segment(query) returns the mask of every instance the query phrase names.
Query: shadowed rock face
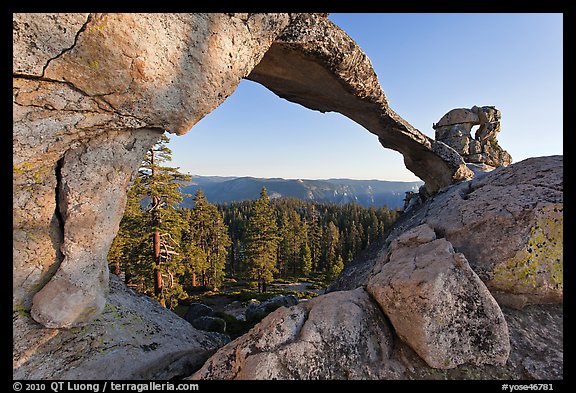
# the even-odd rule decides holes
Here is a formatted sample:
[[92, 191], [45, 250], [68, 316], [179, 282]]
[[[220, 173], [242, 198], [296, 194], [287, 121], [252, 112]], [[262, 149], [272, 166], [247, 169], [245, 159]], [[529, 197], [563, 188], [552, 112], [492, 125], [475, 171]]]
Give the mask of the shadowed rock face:
[[143, 154], [164, 130], [181, 136], [232, 93], [241, 79], [246, 77], [261, 83], [283, 97], [319, 111], [337, 111], [356, 121], [378, 136], [382, 144], [404, 154], [407, 167], [424, 180], [428, 191], [432, 192], [472, 175], [458, 154], [443, 143], [434, 141], [413, 128], [390, 109], [367, 56], [345, 33], [326, 19], [325, 15], [306, 14], [13, 14], [13, 51], [14, 252], [14, 306], [28, 309], [32, 306], [32, 316], [47, 327], [70, 327], [87, 323], [103, 309], [107, 284], [106, 254], [118, 227], [124, 207], [126, 190]]
[[84, 380], [119, 379], [167, 379], [188, 375], [202, 365], [215, 350], [227, 342], [226, 336], [200, 331], [147, 296], [134, 293], [116, 275], [110, 275], [110, 292], [107, 297], [103, 312], [88, 325], [69, 329], [47, 329], [32, 320], [26, 311], [15, 312], [13, 319], [13, 379], [80, 379]]

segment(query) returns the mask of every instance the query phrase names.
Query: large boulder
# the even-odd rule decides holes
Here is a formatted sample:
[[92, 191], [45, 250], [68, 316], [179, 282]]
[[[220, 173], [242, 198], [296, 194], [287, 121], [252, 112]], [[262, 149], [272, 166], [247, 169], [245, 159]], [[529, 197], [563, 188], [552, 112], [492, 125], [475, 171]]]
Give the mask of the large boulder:
[[89, 325], [67, 329], [48, 329], [35, 322], [25, 310], [18, 310], [13, 313], [13, 379], [79, 379], [83, 380], [104, 379], [128, 379], [132, 380], [167, 379], [188, 375], [200, 367], [215, 350], [227, 342], [223, 336], [197, 330], [187, 322], [145, 295], [137, 294], [125, 286], [117, 276], [110, 274], [110, 292], [102, 313]]
[[246, 334], [227, 345], [205, 363], [203, 367], [190, 378], [193, 379], [364, 379], [369, 378], [376, 379], [394, 374], [394, 362], [387, 367], [383, 367], [388, 359], [393, 347], [393, 340], [389, 325], [376, 304], [363, 289], [351, 291], [336, 292], [309, 300], [289, 308], [283, 307], [273, 312]]
[[192, 325], [197, 329], [205, 331], [221, 333], [226, 333], [226, 322], [222, 318], [210, 316], [202, 316], [193, 320]]
[[531, 158], [505, 168], [501, 167], [476, 180], [460, 185], [434, 198], [428, 205], [428, 214], [420, 219], [440, 233], [460, 252], [465, 255], [472, 268], [486, 284], [500, 304], [520, 308], [527, 304], [560, 303], [563, 299], [563, 156]]
[[452, 245], [444, 239], [437, 239], [433, 229], [424, 224], [404, 233], [392, 242], [389, 255], [375, 269], [376, 274], [368, 281], [367, 290], [376, 300], [390, 320], [398, 336], [412, 347], [432, 368], [453, 368], [463, 363], [504, 365], [510, 352], [510, 344], [507, 324], [500, 308], [484, 284], [472, 270], [463, 254], [454, 252]]

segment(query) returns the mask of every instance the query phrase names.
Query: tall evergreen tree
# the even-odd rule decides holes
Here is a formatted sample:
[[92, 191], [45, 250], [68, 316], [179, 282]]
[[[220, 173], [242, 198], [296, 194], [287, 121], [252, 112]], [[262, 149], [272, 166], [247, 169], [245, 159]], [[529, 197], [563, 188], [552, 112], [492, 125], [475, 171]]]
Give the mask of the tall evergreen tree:
[[312, 261], [311, 250], [307, 242], [303, 242], [300, 250], [301, 270], [303, 275], [307, 276], [311, 273], [312, 269]]
[[276, 269], [278, 241], [279, 243], [278, 228], [276, 222], [275, 212], [270, 203], [265, 187], [263, 187], [260, 194], [260, 198], [255, 202], [246, 229], [246, 239], [245, 252], [247, 261], [249, 265], [249, 276], [258, 282], [258, 290], [261, 292], [266, 292], [267, 286], [273, 279], [273, 275], [279, 271]]
[[[136, 196], [145, 200], [148, 204], [145, 210], [148, 218], [146, 228], [151, 239], [152, 260], [150, 262], [153, 271], [154, 295], [162, 305], [166, 305], [166, 301], [182, 295], [182, 288], [174, 276], [183, 274], [183, 270], [178, 264], [180, 258], [177, 249], [179, 245], [178, 240], [181, 236], [181, 231], [186, 224], [176, 210], [175, 205], [182, 201], [183, 196], [180, 190], [184, 181], [189, 181], [192, 177], [179, 172], [179, 168], [165, 166], [161, 164], [171, 160], [171, 151], [167, 146], [169, 139], [166, 135], [162, 135], [159, 140], [146, 154], [133, 187]], [[165, 288], [163, 275], [167, 277], [168, 284]]]
[[283, 207], [283, 211], [281, 215], [279, 229], [280, 242], [279, 251], [279, 270], [284, 275], [289, 273], [296, 275], [300, 269], [301, 262], [300, 255], [300, 251], [302, 244], [306, 239], [307, 235], [307, 227], [294, 207]]
[[323, 252], [323, 257], [324, 264], [323, 269], [325, 272], [329, 272], [330, 267], [335, 263], [340, 253], [339, 247], [340, 243], [340, 233], [338, 228], [333, 221], [330, 221], [327, 227], [322, 240]]
[[112, 271], [119, 276], [124, 276], [125, 283], [129, 286], [134, 286], [134, 271], [145, 261], [149, 261], [152, 255], [149, 248], [149, 234], [146, 230], [146, 217], [141, 206], [141, 199], [136, 193], [136, 187], [130, 187], [127, 193], [127, 201], [123, 217], [120, 223], [119, 230], [113, 242], [108, 255], [108, 259]]
[[320, 214], [316, 208], [316, 207], [313, 203], [308, 212], [308, 239], [311, 255], [311, 270], [315, 272], [319, 270], [321, 254], [321, 249], [322, 229], [320, 223]]
[[186, 238], [187, 242], [187, 257], [190, 264], [192, 282], [192, 286], [196, 286], [196, 277], [198, 273], [202, 276], [202, 285], [209, 290], [218, 290], [224, 279], [227, 254], [227, 249], [231, 244], [228, 233], [228, 229], [221, 214], [215, 205], [210, 204], [207, 200], [202, 190], [198, 190], [195, 195], [194, 200], [194, 206], [187, 218], [189, 225]]
[[330, 265], [328, 270], [327, 275], [330, 280], [335, 280], [342, 271], [344, 267], [343, 258], [339, 255], [334, 262]]
[[279, 216], [278, 233], [279, 238], [278, 247], [277, 268], [280, 274], [285, 277], [289, 271], [289, 262], [291, 255], [291, 247], [290, 242], [291, 238], [290, 233], [291, 226], [290, 225], [290, 218], [287, 211], [279, 212]]

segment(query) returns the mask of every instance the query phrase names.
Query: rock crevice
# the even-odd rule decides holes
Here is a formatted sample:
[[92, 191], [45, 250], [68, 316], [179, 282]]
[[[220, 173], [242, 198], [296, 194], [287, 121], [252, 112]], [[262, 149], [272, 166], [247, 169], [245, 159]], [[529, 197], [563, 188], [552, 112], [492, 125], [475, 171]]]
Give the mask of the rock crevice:
[[71, 46], [63, 49], [62, 50], [58, 55], [47, 60], [45, 64], [42, 69], [42, 77], [44, 77], [46, 70], [46, 69], [50, 64], [50, 62], [60, 57], [67, 52], [71, 50], [76, 46], [78, 39], [79, 35], [84, 31], [92, 19], [91, 14], [88, 14], [84, 23], [76, 33], [74, 37], [74, 41]]

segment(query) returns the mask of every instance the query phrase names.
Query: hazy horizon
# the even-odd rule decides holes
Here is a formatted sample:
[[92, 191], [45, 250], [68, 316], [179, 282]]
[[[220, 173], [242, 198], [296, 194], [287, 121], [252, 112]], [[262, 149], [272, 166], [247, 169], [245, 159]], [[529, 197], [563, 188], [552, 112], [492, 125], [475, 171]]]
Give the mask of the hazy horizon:
[[366, 179], [368, 178], [360, 179], [344, 177], [318, 178], [295, 178], [277, 177], [279, 176], [271, 177], [266, 177], [247, 175], [210, 175], [198, 174], [186, 173], [192, 176], [192, 182], [194, 179], [194, 177], [209, 177], [232, 178], [249, 178], [271, 180], [275, 179], [290, 180], [316, 180], [320, 181], [331, 180], [346, 180], [369, 181], [374, 181], [397, 182], [403, 182], [407, 183], [420, 182], [424, 183], [420, 179], [407, 181], [403, 180], [377, 179]]

